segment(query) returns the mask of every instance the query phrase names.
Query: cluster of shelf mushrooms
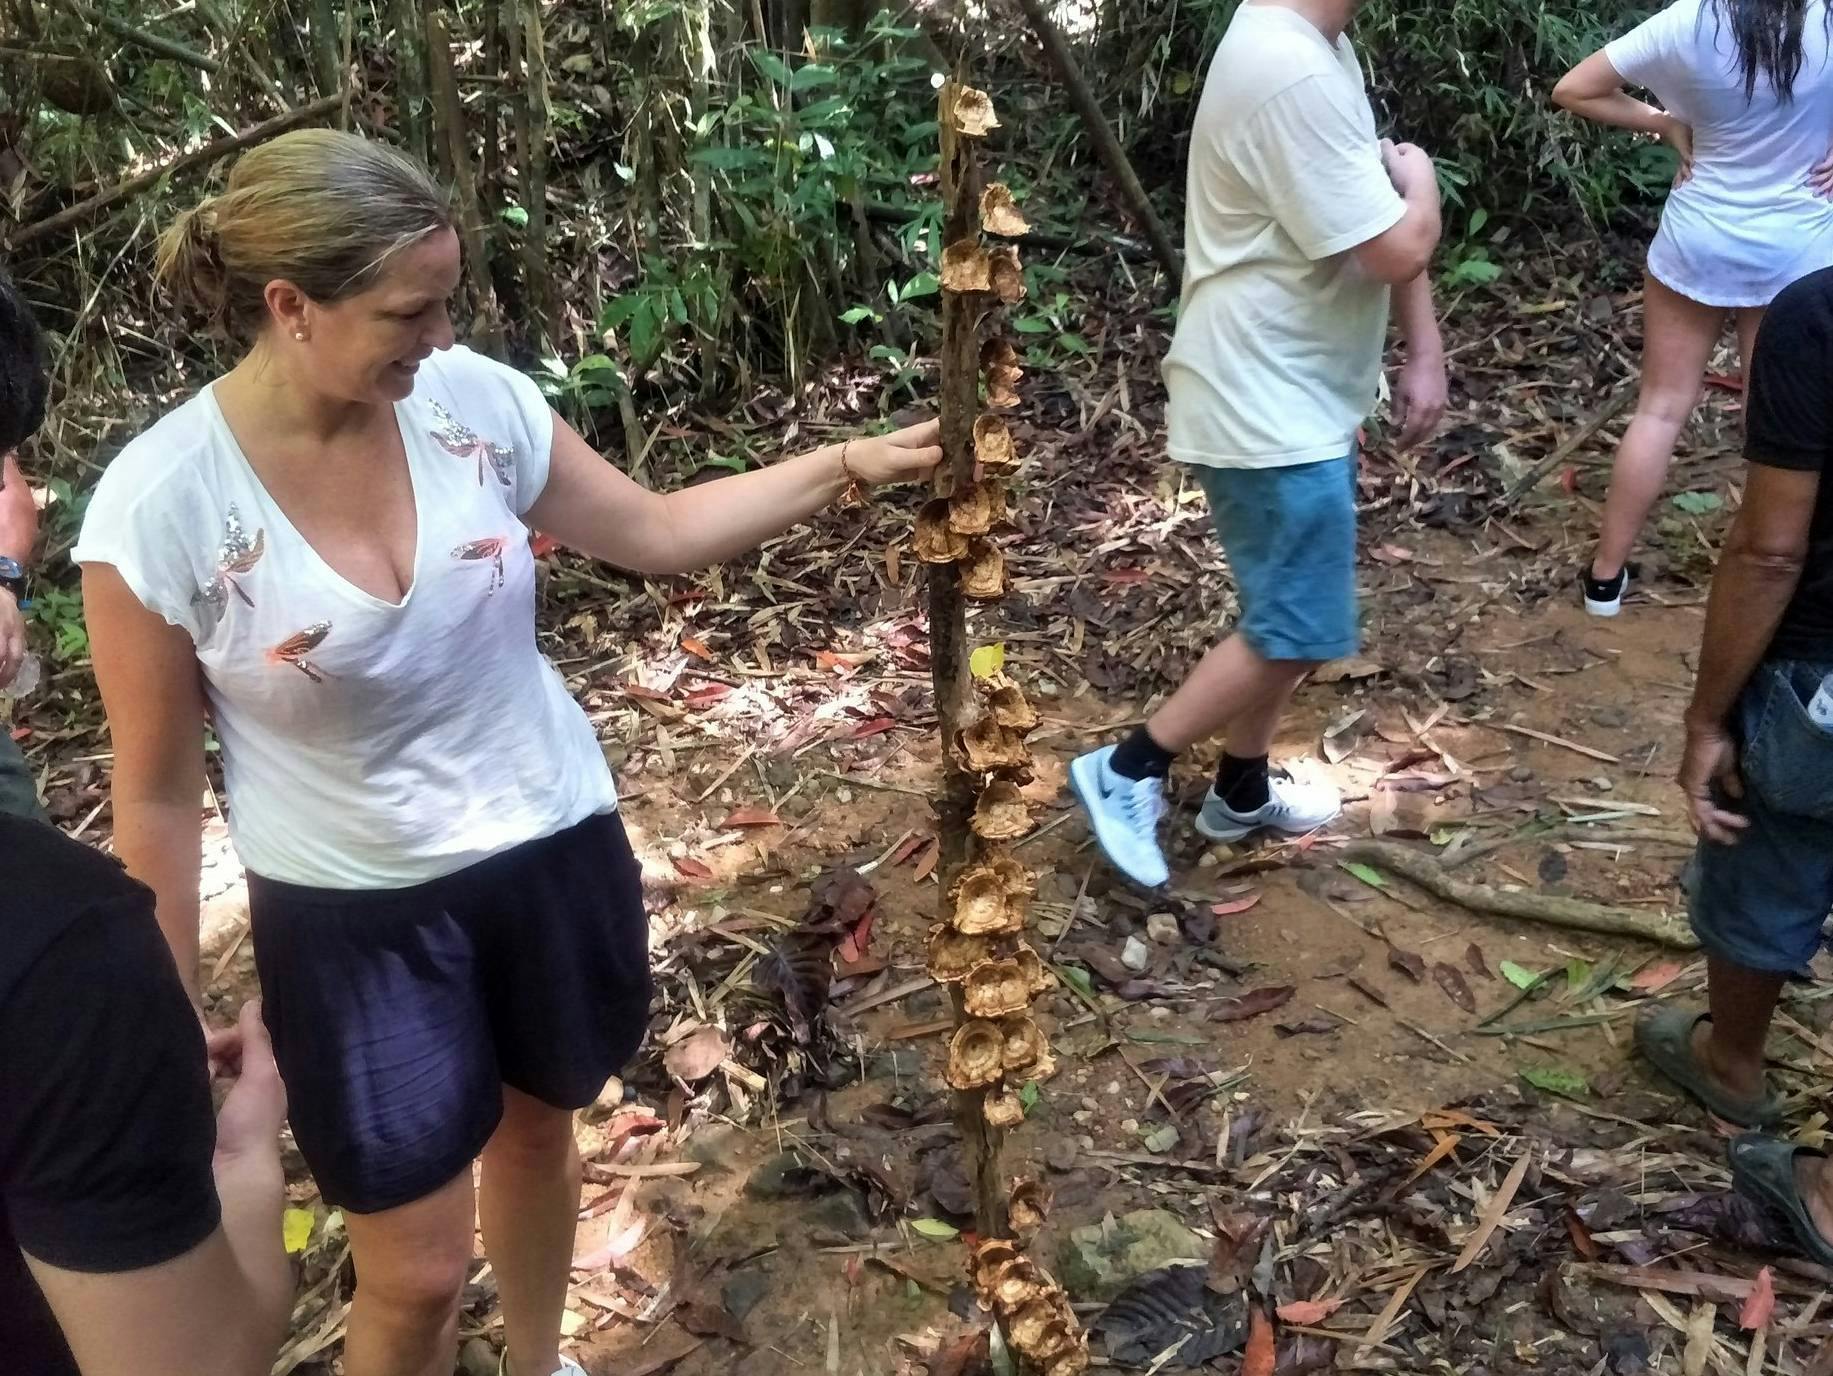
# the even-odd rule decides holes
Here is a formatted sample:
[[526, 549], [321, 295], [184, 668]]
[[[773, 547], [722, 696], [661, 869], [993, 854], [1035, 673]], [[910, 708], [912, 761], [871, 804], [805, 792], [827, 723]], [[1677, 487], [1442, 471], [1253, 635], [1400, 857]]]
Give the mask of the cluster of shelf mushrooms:
[[[971, 703], [956, 740], [947, 743], [960, 765], [979, 779], [968, 861], [949, 884], [946, 919], [931, 932], [927, 968], [934, 979], [956, 988], [959, 1022], [947, 1049], [945, 1080], [982, 1114], [992, 1142], [1024, 1120], [1023, 1087], [1054, 1073], [1055, 1061], [1030, 1005], [1056, 981], [1023, 934], [1037, 881], [1010, 849], [1032, 826], [1020, 786], [1031, 778], [1032, 758], [1025, 740], [1040, 721], [1018, 684], [998, 669], [973, 675]], [[1008, 591], [1004, 558], [992, 535], [1007, 519], [1006, 478], [1018, 465], [1013, 438], [1000, 412], [1018, 405], [1019, 358], [1007, 339], [991, 331], [977, 351], [986, 407], [973, 422], [974, 476], [921, 508], [914, 551], [926, 563], [957, 565], [962, 597], [977, 602], [997, 601]], [[997, 1315], [1010, 1347], [1042, 1376], [1076, 1376], [1088, 1366], [1087, 1345], [1063, 1289], [1020, 1250], [1044, 1220], [1045, 1196], [1036, 1181], [1018, 1181], [1005, 1212], [1015, 1239], [984, 1239], [972, 1255], [969, 1271], [981, 1306]], [[996, 304], [1015, 305], [1026, 291], [1016, 245], [988, 246], [972, 232], [943, 248], [942, 290], [965, 298], [980, 325], [997, 315]], [[999, 124], [988, 98], [970, 87], [952, 86], [944, 94], [943, 115], [957, 134], [976, 140]], [[1015, 239], [1029, 230], [1004, 183], [988, 183], [978, 200], [979, 225], [984, 234]]]

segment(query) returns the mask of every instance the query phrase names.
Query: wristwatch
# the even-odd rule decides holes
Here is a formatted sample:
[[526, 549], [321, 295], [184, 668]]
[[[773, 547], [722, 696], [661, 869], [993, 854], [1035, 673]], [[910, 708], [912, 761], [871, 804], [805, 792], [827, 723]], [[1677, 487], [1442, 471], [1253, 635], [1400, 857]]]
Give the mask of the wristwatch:
[[27, 600], [27, 576], [24, 566], [12, 558], [0, 556], [0, 588], [12, 594], [15, 601], [23, 606]]

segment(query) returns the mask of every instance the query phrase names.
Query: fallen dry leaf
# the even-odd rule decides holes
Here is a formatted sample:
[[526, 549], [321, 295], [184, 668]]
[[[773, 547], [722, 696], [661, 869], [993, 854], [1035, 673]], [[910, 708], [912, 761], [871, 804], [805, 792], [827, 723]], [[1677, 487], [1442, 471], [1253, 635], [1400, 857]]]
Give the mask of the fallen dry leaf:
[[1255, 892], [1239, 898], [1213, 904], [1210, 911], [1217, 916], [1231, 916], [1245, 912], [1255, 907], [1261, 901], [1262, 893]]
[[1341, 1298], [1294, 1301], [1278, 1307], [1276, 1311], [1277, 1317], [1284, 1322], [1310, 1326], [1315, 1326], [1336, 1312], [1345, 1301]]
[[1532, 1149], [1523, 1151], [1492, 1198], [1449, 1273], [1457, 1274], [1468, 1268], [1480, 1254], [1508, 1212], [1531, 1164]]
[[730, 1048], [726, 1034], [716, 1026], [702, 1025], [668, 1047], [664, 1055], [664, 1064], [668, 1073], [690, 1083], [700, 1080], [713, 1073], [727, 1058]]
[[1687, 967], [1685, 962], [1677, 960], [1658, 961], [1643, 968], [1630, 981], [1631, 988], [1640, 993], [1654, 994], [1665, 988], [1681, 975]]
[[1390, 967], [1403, 973], [1416, 983], [1423, 982], [1426, 971], [1426, 966], [1422, 956], [1391, 946], [1388, 949], [1388, 962]]
[[715, 871], [703, 862], [691, 857], [683, 856], [674, 858], [672, 862], [675, 869], [682, 877], [694, 883], [701, 884], [712, 883], [716, 878]]
[[1471, 942], [1466, 952], [1466, 963], [1474, 974], [1493, 983], [1496, 977], [1490, 970], [1486, 956], [1477, 944]]
[[1250, 1311], [1250, 1329], [1241, 1370], [1241, 1376], [1273, 1376], [1276, 1364], [1276, 1347], [1272, 1324], [1261, 1307], [1255, 1304]]
[[745, 806], [736, 809], [726, 817], [721, 829], [779, 826], [783, 824], [774, 812], [754, 806]]
[[1246, 1020], [1274, 1010], [1289, 1002], [1295, 994], [1296, 986], [1265, 986], [1232, 998], [1223, 999], [1210, 1015], [1209, 1021], [1225, 1023]]
[[1459, 971], [1451, 965], [1442, 962], [1431, 967], [1434, 980], [1445, 993], [1459, 1008], [1468, 1013], [1476, 1013], [1476, 1002], [1473, 992]]
[[1771, 1268], [1765, 1265], [1757, 1274], [1751, 1293], [1745, 1300], [1740, 1311], [1739, 1326], [1745, 1330], [1761, 1329], [1770, 1323], [1775, 1309], [1776, 1299]]

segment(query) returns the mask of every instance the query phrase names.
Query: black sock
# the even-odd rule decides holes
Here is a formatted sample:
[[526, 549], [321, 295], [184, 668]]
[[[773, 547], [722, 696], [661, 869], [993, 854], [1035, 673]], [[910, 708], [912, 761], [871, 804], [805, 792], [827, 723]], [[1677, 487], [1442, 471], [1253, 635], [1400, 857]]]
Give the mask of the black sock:
[[1269, 762], [1267, 756], [1239, 758], [1224, 753], [1218, 765], [1214, 789], [1228, 808], [1237, 813], [1251, 813], [1265, 806], [1269, 800]]
[[1115, 772], [1129, 779], [1166, 778], [1176, 753], [1167, 751], [1154, 740], [1144, 726], [1137, 728], [1117, 746], [1109, 762]]

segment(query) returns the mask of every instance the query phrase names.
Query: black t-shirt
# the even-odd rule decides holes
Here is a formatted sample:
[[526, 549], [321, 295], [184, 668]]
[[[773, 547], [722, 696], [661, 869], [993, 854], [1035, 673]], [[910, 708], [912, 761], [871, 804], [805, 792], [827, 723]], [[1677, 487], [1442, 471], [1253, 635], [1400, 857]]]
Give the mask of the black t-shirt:
[[1748, 371], [1746, 458], [1753, 464], [1822, 474], [1810, 526], [1810, 545], [1800, 582], [1767, 651], [1771, 659], [1833, 660], [1833, 482], [1828, 475], [1833, 466], [1833, 269], [1825, 269], [1798, 280], [1779, 294], [1767, 311]]
[[202, 1035], [154, 916], [153, 896], [110, 859], [41, 823], [0, 815], [0, 1317], [0, 1371], [64, 1376], [76, 1367], [20, 1252], [67, 1270], [112, 1274], [157, 1265], [193, 1249], [217, 1227], [220, 1214], [211, 1167], [215, 1136]]

